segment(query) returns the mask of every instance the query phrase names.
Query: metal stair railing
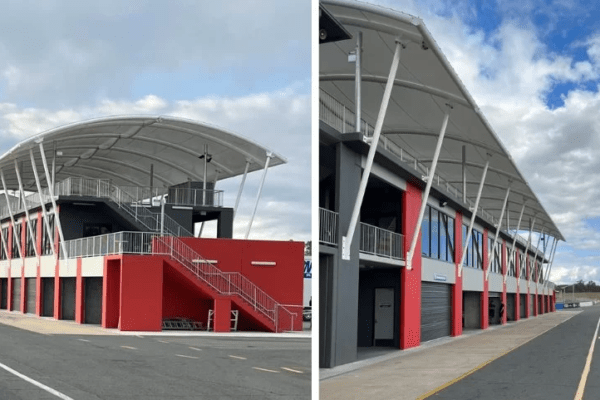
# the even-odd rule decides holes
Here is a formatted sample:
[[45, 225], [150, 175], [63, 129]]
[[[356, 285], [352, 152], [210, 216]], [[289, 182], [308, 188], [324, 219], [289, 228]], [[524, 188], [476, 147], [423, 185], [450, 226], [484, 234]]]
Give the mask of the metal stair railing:
[[152, 250], [154, 254], [167, 255], [181, 264], [199, 279], [218, 293], [224, 295], [234, 295], [239, 297], [256, 311], [264, 316], [274, 324], [276, 332], [279, 332], [280, 320], [280, 312], [290, 320], [289, 330], [293, 330], [293, 324], [296, 314], [290, 311], [271, 297], [250, 280], [238, 272], [224, 272], [207, 260], [178, 238], [171, 236], [163, 236], [154, 238]]

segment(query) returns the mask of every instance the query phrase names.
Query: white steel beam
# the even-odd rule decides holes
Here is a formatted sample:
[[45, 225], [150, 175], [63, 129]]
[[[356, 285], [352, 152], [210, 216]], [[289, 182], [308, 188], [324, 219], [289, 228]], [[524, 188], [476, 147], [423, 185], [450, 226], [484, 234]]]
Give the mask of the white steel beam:
[[462, 255], [461, 260], [458, 267], [458, 276], [461, 277], [462, 275], [462, 270], [467, 251], [469, 245], [471, 240], [472, 232], [477, 214], [478, 209], [481, 196], [485, 180], [489, 165], [489, 154], [485, 165], [479, 187], [474, 208], [472, 213], [468, 231], [467, 234], [467, 242], [464, 246]]
[[[545, 227], [542, 227], [542, 228], [538, 241], [534, 255], [534, 259], [535, 263], [533, 264], [537, 264], [537, 259], [539, 250], [539, 246], [543, 236]], [[538, 271], [537, 266], [536, 268], [536, 288], [537, 288], [539, 281], [539, 272], [542, 272], [540, 271]], [[540, 270], [541, 270], [542, 263], [541, 265], [540, 263]]]
[[[2, 169], [0, 169], [0, 178], [2, 182], [3, 189], [12, 224], [13, 239], [13, 243], [16, 242], [20, 257], [22, 260], [24, 257], [23, 252], [22, 252], [20, 240], [14, 240], [14, 231], [16, 224], [14, 217], [10, 200], [8, 196], [7, 188], [5, 182], [4, 174]], [[14, 259], [13, 255], [10, 257]], [[8, 252], [7, 255], [8, 257]]]
[[544, 281], [544, 287], [547, 287], [547, 283], [548, 283], [554, 258], [554, 255], [557, 247], [558, 241], [555, 237], [554, 239], [552, 248], [550, 252], [550, 260], [546, 275], [546, 277]]
[[[49, 192], [52, 204], [55, 217], [55, 223], [58, 229], [59, 237], [64, 259], [68, 259], [68, 256], [61, 223], [60, 222], [60, 217], [56, 211], [57, 209], [56, 201], [54, 195], [54, 189], [53, 185], [49, 185]], [[41, 154], [42, 162], [44, 168], [46, 180], [48, 182], [52, 182], [49, 171], [42, 140], [40, 141], [39, 146]]]
[[386, 84], [380, 108], [371, 142], [366, 164], [362, 176], [348, 230], [345, 236], [342, 237], [342, 259], [350, 260], [350, 248], [358, 220], [361, 206], [373, 163], [383, 125], [392, 91], [394, 78], [396, 75], [399, 63], [401, 50], [403, 44], [398, 40], [396, 40], [396, 46], [388, 78]]
[[268, 168], [270, 160], [273, 156], [273, 153], [269, 152], [268, 151], [264, 169], [256, 199], [252, 215], [248, 225], [247, 230], [245, 236], [246, 240], [249, 236], [250, 230], [255, 216], [262, 191]]
[[[27, 230], [29, 233], [29, 237], [33, 244], [34, 249], [35, 257], [39, 256], [37, 249], [37, 245], [36, 240], [34, 233], [31, 228], [31, 221], [28, 206], [25, 201], [25, 195], [20, 174], [20, 168], [19, 170], [17, 159], [14, 159], [14, 165], [19, 187], [20, 195], [22, 199], [25, 212], [26, 216]], [[27, 245], [25, 249], [27, 251]]]
[[[517, 239], [518, 231], [519, 231], [526, 202], [524, 202], [522, 206], [522, 207], [515, 232], [515, 234], [513, 238], [513, 242], [511, 247], [508, 266], [510, 267], [511, 262], [514, 261], [516, 267], [515, 252], [515, 247]], [[517, 281], [517, 285], [518, 284], [518, 280], [520, 277], [520, 269], [518, 272], [516, 268], [515, 269], [515, 273]], [[506, 283], [508, 272], [508, 267], [507, 270], [505, 274], [504, 275], [504, 283]], [[511, 227], [509, 226], [506, 228], [508, 229]]]
[[[55, 255], [54, 240], [53, 234], [50, 228], [48, 217], [46, 210], [45, 202], [43, 201], [42, 196], [41, 184], [40, 182], [36, 164], [32, 149], [30, 149], [30, 156], [33, 170], [40, 203], [42, 210], [44, 223], [47, 234], [50, 241], [51, 246], [52, 250], [52, 254]], [[50, 182], [47, 183], [50, 184]]]
[[[492, 252], [491, 258], [488, 254], [488, 263], [486, 271], [486, 282], [489, 278], [489, 272], [494, 256], [496, 246], [500, 231], [504, 213], [506, 208], [507, 203], [510, 192], [510, 181], [506, 193], [501, 213], [499, 218], [493, 243], [492, 248], [487, 250], [489, 254], [490, 249]], [[508, 270], [508, 264], [507, 267]]]
[[[532, 232], [535, 224], [535, 216], [533, 220], [533, 221], [530, 225], [530, 230], [529, 232], [527, 244], [524, 253], [525, 257], [525, 261], [524, 265], [520, 266], [521, 271], [524, 267], [526, 271], [526, 269], [529, 257], [528, 256], [528, 251], [530, 244]], [[519, 281], [517, 281], [517, 284], [519, 284]], [[527, 275], [526, 278], [528, 278]]]
[[362, 83], [362, 41], [363, 35], [362, 31], [359, 31], [357, 37], [356, 55], [355, 68], [355, 108], [356, 124], [355, 126], [356, 132], [361, 132], [361, 123], [362, 97], [361, 93]]
[[240, 187], [239, 187], [233, 212], [233, 217], [234, 219], [238, 208], [242, 193], [245, 183], [250, 163], [250, 159], [247, 159], [245, 168], [241, 183], [240, 182]]

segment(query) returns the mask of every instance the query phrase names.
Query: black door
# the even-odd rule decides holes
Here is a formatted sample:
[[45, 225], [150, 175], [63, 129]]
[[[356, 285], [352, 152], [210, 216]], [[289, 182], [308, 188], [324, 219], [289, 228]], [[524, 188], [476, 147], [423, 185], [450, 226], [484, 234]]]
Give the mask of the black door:
[[85, 311], [84, 322], [90, 324], [101, 324], [102, 310], [102, 301], [103, 277], [88, 277], [84, 279], [84, 303]]
[[63, 320], [75, 320], [75, 298], [76, 278], [72, 277], [73, 278], [61, 278], [61, 311]]

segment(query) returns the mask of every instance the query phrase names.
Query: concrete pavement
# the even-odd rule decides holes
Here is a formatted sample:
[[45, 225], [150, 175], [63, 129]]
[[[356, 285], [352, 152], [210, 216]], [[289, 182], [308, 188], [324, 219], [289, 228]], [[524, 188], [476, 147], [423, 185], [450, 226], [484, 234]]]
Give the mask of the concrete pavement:
[[394, 352], [380, 357], [330, 369], [321, 369], [320, 400], [355, 399], [417, 399], [426, 397], [479, 369], [496, 359], [535, 338], [576, 315], [582, 311], [564, 311], [551, 313], [501, 326], [495, 326], [483, 331], [479, 330], [466, 333], [460, 337], [440, 339], [426, 343], [415, 349]]

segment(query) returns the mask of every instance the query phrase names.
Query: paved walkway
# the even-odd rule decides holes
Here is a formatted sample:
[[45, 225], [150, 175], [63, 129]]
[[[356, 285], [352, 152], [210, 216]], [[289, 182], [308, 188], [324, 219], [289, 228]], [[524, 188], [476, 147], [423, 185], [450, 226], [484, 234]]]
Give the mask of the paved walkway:
[[563, 311], [551, 313], [501, 326], [495, 326], [483, 331], [473, 331], [456, 338], [444, 338], [428, 342], [415, 349], [394, 352], [387, 355], [334, 368], [320, 370], [320, 400], [375, 399], [417, 399], [424, 398], [437, 390], [454, 382], [571, 318], [582, 311]]
[[57, 320], [47, 317], [40, 317], [30, 314], [23, 314], [19, 312], [12, 312], [4, 310], [0, 310], [0, 323], [29, 331], [47, 335], [118, 335], [161, 336], [206, 336], [213, 337], [217, 336], [222, 337], [252, 337], [256, 338], [263, 337], [311, 338], [311, 331], [307, 330], [299, 332], [274, 333], [264, 332], [241, 332], [219, 333], [203, 331], [174, 331], [152, 332], [122, 331], [115, 329], [106, 329], [98, 325], [80, 324], [73, 321], [61, 320]]

